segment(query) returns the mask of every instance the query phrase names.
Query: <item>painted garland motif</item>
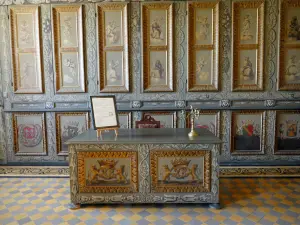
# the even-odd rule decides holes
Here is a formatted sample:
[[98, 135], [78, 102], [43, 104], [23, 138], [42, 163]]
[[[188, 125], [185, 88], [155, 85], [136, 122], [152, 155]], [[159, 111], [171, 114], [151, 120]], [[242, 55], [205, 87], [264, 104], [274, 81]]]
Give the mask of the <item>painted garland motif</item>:
[[42, 129], [41, 125], [37, 124], [22, 124], [18, 126], [19, 139], [21, 143], [21, 144], [27, 147], [34, 147], [40, 144], [42, 139]]

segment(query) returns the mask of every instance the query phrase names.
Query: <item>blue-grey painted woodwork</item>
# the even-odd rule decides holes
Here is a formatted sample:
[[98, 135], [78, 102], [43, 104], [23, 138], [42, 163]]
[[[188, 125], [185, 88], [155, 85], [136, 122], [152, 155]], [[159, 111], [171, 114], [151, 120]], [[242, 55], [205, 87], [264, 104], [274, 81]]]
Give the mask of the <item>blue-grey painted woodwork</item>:
[[[3, 106], [0, 112], [2, 120], [0, 120], [0, 147], [3, 157], [0, 163], [15, 162], [38, 162], [51, 163], [67, 159], [56, 154], [55, 112], [70, 111], [90, 111], [89, 95], [101, 95], [99, 91], [99, 73], [97, 45], [98, 41], [96, 29], [97, 20], [95, 2], [102, 2], [95, 0], [56, 1], [48, 0], [0, 0], [0, 107]], [[112, 93], [116, 95], [118, 111], [132, 111], [132, 123], [141, 118], [141, 111], [159, 110], [164, 111], [177, 111], [178, 127], [185, 127], [185, 119], [178, 113], [183, 109], [188, 109], [192, 105], [197, 108], [221, 110], [221, 119], [220, 123], [221, 137], [223, 139], [221, 161], [240, 164], [244, 162], [271, 163], [282, 161], [295, 163], [300, 161], [300, 155], [273, 155], [275, 132], [275, 110], [294, 109], [300, 109], [300, 91], [277, 91], [276, 86], [278, 73], [279, 9], [279, 0], [266, 0], [265, 13], [265, 36], [264, 91], [258, 92], [231, 92], [232, 40], [231, 18], [232, 14], [230, 0], [221, 0], [220, 5], [220, 22], [219, 26], [220, 34], [220, 92], [198, 92], [188, 93], [186, 88], [187, 72], [187, 42], [188, 38], [187, 27], [187, 1], [174, 1], [174, 55], [174, 65], [175, 91], [168, 93], [143, 93], [141, 89], [141, 12], [140, 7], [142, 2], [136, 1], [130, 1], [129, 8], [130, 59], [129, 63], [130, 67], [131, 93]], [[53, 40], [51, 16], [51, 4], [85, 4], [85, 32], [87, 67], [86, 75], [87, 79], [87, 93], [79, 94], [56, 94], [54, 90], [55, 73], [53, 62]], [[45, 89], [45, 94], [14, 94], [12, 83], [11, 50], [9, 20], [8, 13], [9, 7], [23, 4], [37, 4], [41, 6], [42, 39]], [[257, 109], [266, 110], [266, 138], [264, 155], [234, 156], [230, 154], [230, 128], [231, 119], [230, 111], [238, 109]], [[13, 134], [11, 112], [23, 112], [36, 111], [46, 112], [46, 119], [48, 151], [48, 156], [15, 156], [13, 149]]]

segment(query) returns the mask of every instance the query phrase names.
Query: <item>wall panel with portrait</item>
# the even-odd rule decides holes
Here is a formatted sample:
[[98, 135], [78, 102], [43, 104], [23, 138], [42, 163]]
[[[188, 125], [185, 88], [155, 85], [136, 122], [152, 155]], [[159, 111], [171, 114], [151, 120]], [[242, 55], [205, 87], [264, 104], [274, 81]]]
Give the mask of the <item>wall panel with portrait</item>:
[[57, 154], [60, 155], [68, 155], [68, 147], [66, 143], [65, 145], [65, 142], [74, 137], [75, 137], [84, 132], [90, 128], [90, 124], [89, 113], [87, 112], [75, 112], [77, 113], [69, 112], [66, 112], [62, 113], [56, 113], [55, 117], [56, 119], [56, 134], [57, 140], [56, 138]]
[[291, 154], [300, 155], [300, 111], [294, 110], [296, 111], [277, 111], [276, 114], [276, 122], [275, 127], [276, 133], [274, 150], [274, 154], [288, 155]]
[[219, 67], [219, 27], [219, 2], [192, 2], [188, 4], [188, 44], [188, 91], [218, 91], [219, 89], [218, 81]]
[[265, 142], [264, 144], [265, 134], [265, 112], [261, 111], [233, 111], [231, 121], [231, 154], [239, 155], [252, 154], [264, 154], [264, 150]]
[[281, 1], [280, 16], [280, 43], [279, 66], [279, 75], [278, 90], [287, 90], [300, 91], [300, 24], [300, 0], [291, 0], [289, 1]]
[[43, 75], [42, 57], [41, 44], [40, 17], [40, 6], [15, 6], [10, 8], [10, 24], [11, 32], [12, 54], [13, 81], [14, 89], [15, 94], [35, 94], [44, 92]]
[[233, 39], [233, 63], [232, 91], [263, 91], [263, 76], [264, 42], [264, 1], [240, 1], [238, 2], [233, 2], [233, 17], [232, 21]]
[[128, 33], [128, 17], [127, 13], [128, 3], [123, 3], [105, 2], [97, 5], [98, 13], [98, 30], [99, 52], [100, 81], [100, 92], [129, 92], [129, 74]]
[[80, 93], [86, 91], [85, 72], [85, 61], [84, 38], [83, 40], [84, 32], [84, 25], [83, 12], [84, 14], [83, 6], [79, 5], [58, 5], [52, 7], [53, 27], [54, 45], [56, 81], [56, 93]]
[[12, 117], [13, 119], [14, 146], [15, 155], [47, 155], [47, 145], [46, 134], [45, 117], [45, 113], [13, 113]]
[[143, 78], [143, 92], [163, 92], [174, 91], [173, 84], [173, 5], [170, 3], [142, 3], [142, 42], [143, 72], [142, 70]]

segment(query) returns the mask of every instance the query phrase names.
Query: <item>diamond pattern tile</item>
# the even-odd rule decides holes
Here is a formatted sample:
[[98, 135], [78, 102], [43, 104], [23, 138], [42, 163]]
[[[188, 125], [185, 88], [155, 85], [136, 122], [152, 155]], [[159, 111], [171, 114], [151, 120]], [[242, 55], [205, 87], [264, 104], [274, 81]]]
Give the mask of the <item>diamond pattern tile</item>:
[[145, 225], [149, 224], [158, 225], [216, 225], [220, 224], [231, 225], [256, 225], [260, 224], [265, 225], [271, 224], [276, 225], [300, 225], [300, 178], [281, 178], [277, 179], [271, 178], [242, 178], [238, 179], [222, 178], [220, 181], [220, 197], [223, 208], [220, 210], [209, 209], [207, 205], [196, 204], [192, 205], [184, 205], [180, 204], [176, 205], [112, 205], [87, 205], [78, 210], [68, 210], [69, 196], [69, 182], [68, 178], [0, 178], [0, 225], [12, 224], [21, 225], [59, 224], [82, 225], [98, 224], [105, 225]]

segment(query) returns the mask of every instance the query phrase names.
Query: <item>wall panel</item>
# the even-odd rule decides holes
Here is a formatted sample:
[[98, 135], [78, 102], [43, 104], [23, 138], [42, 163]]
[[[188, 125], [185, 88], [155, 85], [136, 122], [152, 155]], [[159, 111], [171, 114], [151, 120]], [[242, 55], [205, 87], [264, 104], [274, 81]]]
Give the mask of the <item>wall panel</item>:
[[[219, 6], [219, 91], [210, 92], [206, 90], [199, 92], [188, 92], [187, 88], [188, 66], [189, 53], [187, 48], [189, 35], [187, 27], [188, 18], [187, 1], [173, 1], [174, 45], [173, 75], [174, 79], [174, 92], [158, 92], [144, 93], [142, 89], [142, 32], [141, 9], [142, 1], [129, 1], [128, 7], [129, 61], [130, 93], [113, 93], [116, 97], [118, 110], [130, 114], [130, 123], [133, 128], [136, 121], [142, 118], [143, 112], [152, 111], [176, 111], [177, 119], [177, 127], [186, 127], [186, 117], [179, 112], [189, 109], [191, 104], [195, 108], [220, 111], [220, 136], [224, 142], [222, 146], [221, 165], [294, 165], [300, 162], [300, 155], [274, 154], [275, 128], [275, 122], [276, 110], [295, 110], [300, 109], [300, 90], [294, 91], [277, 91], [279, 41], [279, 0], [265, 0], [264, 53], [264, 90], [254, 92], [246, 91], [232, 92], [232, 31], [232, 0], [221, 0]], [[22, 163], [32, 164], [37, 163], [48, 164], [66, 162], [67, 156], [57, 155], [55, 112], [86, 112], [90, 110], [89, 97], [93, 95], [103, 95], [100, 91], [100, 67], [99, 63], [102, 59], [98, 52], [99, 38], [97, 34], [97, 4], [102, 1], [77, 1], [73, 3], [63, 2], [63, 5], [83, 5], [84, 34], [83, 38], [86, 44], [83, 50], [86, 58], [86, 65], [87, 93], [66, 93], [62, 94], [55, 92], [55, 78], [53, 41], [51, 8], [55, 5], [61, 5], [57, 1], [47, 0], [36, 1], [35, 4], [39, 4], [41, 9], [41, 27], [42, 39], [41, 43], [43, 56], [43, 65], [45, 93], [41, 94], [14, 94], [12, 83], [11, 47], [9, 25], [8, 9], [17, 5], [33, 3], [30, 1], [16, 1], [6, 0], [0, 2], [0, 45], [0, 79], [1, 83], [0, 106], [3, 105], [4, 126], [0, 126], [0, 133], [3, 137], [0, 141], [2, 147], [4, 158], [1, 163], [14, 163], [18, 165]], [[266, 110], [264, 154], [242, 155], [231, 154], [230, 137], [231, 110]], [[13, 149], [13, 143], [12, 114], [16, 112], [45, 112], [48, 152], [47, 156], [15, 156]], [[126, 116], [124, 116], [124, 126], [126, 126]]]

